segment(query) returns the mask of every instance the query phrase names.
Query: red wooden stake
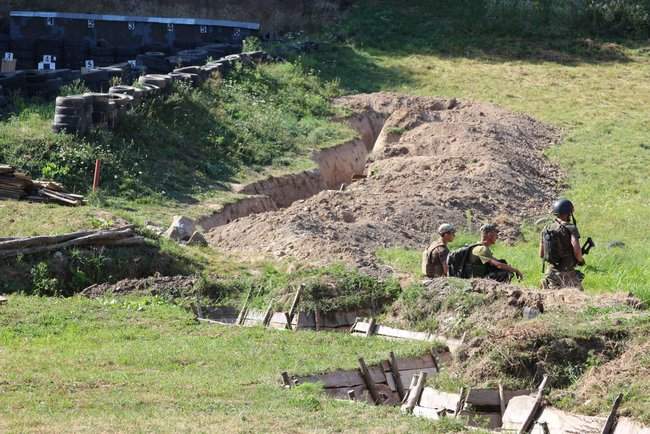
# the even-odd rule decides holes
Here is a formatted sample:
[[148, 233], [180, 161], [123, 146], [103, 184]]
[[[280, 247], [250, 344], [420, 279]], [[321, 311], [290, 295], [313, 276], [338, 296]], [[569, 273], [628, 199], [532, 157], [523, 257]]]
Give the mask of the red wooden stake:
[[101, 161], [97, 158], [95, 165], [95, 169], [93, 183], [93, 192], [96, 192], [98, 188], [100, 183], [101, 165]]

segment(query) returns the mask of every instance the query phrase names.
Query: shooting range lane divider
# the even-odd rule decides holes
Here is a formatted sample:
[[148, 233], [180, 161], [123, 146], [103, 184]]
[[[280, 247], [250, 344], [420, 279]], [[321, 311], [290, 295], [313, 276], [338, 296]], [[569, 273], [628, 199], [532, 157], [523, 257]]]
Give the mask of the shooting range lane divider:
[[[263, 51], [257, 51], [226, 56], [202, 66], [194, 66], [179, 68], [168, 74], [146, 74], [138, 77], [138, 87], [126, 86], [115, 86], [110, 88], [108, 93], [87, 93], [83, 95], [75, 95], [57, 98], [52, 129], [55, 133], [86, 134], [92, 129], [113, 129], [119, 120], [119, 116], [124, 114], [135, 105], [142, 103], [145, 99], [157, 97], [169, 93], [174, 82], [182, 82], [192, 86], [198, 86], [208, 79], [213, 73], [218, 73], [223, 76], [227, 74], [238, 64], [248, 67], [254, 67], [261, 63], [271, 61], [271, 57]], [[106, 72], [105, 68], [100, 70], [92, 70], [85, 74]], [[131, 68], [127, 64], [124, 68]], [[122, 70], [116, 69], [116, 73]]]

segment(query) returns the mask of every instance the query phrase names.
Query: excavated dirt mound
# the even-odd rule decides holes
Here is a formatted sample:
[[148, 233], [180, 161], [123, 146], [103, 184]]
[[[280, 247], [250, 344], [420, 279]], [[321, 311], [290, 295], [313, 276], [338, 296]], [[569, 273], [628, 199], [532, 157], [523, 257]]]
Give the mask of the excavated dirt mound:
[[122, 295], [131, 294], [154, 295], [162, 295], [179, 296], [193, 289], [198, 279], [193, 276], [164, 276], [157, 275], [146, 278], [140, 279], [125, 279], [113, 284], [108, 283], [95, 285], [88, 287], [81, 294], [90, 298], [95, 298], [107, 295]]
[[339, 261], [347, 262], [367, 271], [379, 270], [373, 254], [380, 247], [424, 248], [440, 223], [452, 222], [462, 227], [471, 225], [473, 230], [488, 220], [503, 224], [505, 238], [515, 239], [522, 219], [544, 213], [556, 195], [562, 174], [542, 155], [544, 149], [559, 139], [558, 131], [527, 116], [510, 112], [490, 104], [379, 93], [341, 98], [337, 103], [354, 113], [346, 120], [360, 132], [368, 151], [368, 163], [363, 178], [338, 191], [323, 191], [309, 199], [297, 201], [285, 209], [246, 217], [212, 230], [209, 237], [213, 245], [221, 249], [250, 257], [270, 255], [277, 257], [292, 256], [299, 260], [317, 264]]

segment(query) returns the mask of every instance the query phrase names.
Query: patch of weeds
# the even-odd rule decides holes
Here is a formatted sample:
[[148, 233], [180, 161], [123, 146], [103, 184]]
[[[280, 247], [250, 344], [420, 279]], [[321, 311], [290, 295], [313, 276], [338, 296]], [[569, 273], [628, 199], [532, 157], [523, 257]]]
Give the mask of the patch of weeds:
[[304, 383], [292, 388], [288, 392], [290, 395], [287, 401], [288, 404], [303, 411], [312, 412], [316, 412], [322, 410], [322, 405], [320, 400], [322, 396], [322, 385], [315, 383]]
[[31, 291], [28, 293], [40, 296], [57, 296], [61, 295], [59, 280], [56, 278], [51, 276], [50, 270], [46, 262], [40, 262], [31, 268], [32, 286]]

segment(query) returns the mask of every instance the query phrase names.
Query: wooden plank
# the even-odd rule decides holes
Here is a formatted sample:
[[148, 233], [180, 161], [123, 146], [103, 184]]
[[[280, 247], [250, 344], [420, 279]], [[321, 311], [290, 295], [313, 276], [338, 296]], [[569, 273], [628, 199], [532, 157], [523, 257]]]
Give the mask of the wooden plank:
[[264, 316], [263, 325], [264, 327], [268, 327], [269, 325], [269, 323], [273, 314], [272, 307], [273, 309], [273, 301], [271, 301], [268, 306]]
[[364, 385], [364, 381], [361, 375], [357, 369], [353, 370], [342, 370], [329, 373], [299, 377], [295, 378], [298, 384], [308, 382], [314, 383], [317, 382], [323, 383], [324, 388], [351, 388], [357, 386]]
[[436, 368], [430, 356], [425, 354], [424, 356], [411, 358], [398, 358], [397, 362], [400, 371], [406, 371], [420, 369], [427, 369]]
[[251, 295], [252, 291], [252, 287], [248, 292], [243, 305], [236, 322], [237, 325], [242, 325], [244, 321], [246, 316], [246, 312]]
[[414, 416], [426, 418], [432, 420], [438, 420], [442, 417], [445, 417], [445, 410], [439, 410], [431, 408], [419, 406], [415, 406], [413, 410], [413, 414]]
[[412, 370], [404, 371], [400, 371], [400, 378], [403, 384], [410, 384], [411, 380], [416, 374], [420, 372], [424, 372], [430, 377], [437, 374], [436, 368], [425, 368], [427, 369]]
[[294, 316], [302, 293], [304, 289], [304, 285], [301, 284], [297, 290], [294, 297], [291, 307], [289, 311], [289, 320], [292, 321]]
[[535, 398], [535, 402], [531, 410], [527, 416], [524, 422], [519, 430], [519, 434], [525, 434], [530, 430], [541, 407], [543, 402], [543, 397], [545, 388], [548, 381], [548, 376], [544, 376], [542, 381], [538, 389], [537, 394]]
[[373, 319], [372, 317], [369, 322], [367, 330], [365, 336], [368, 337], [372, 336], [372, 335], [375, 331], [376, 326], [374, 317]]
[[419, 404], [421, 400], [421, 396], [425, 387], [427, 377], [427, 373], [421, 372], [418, 377], [417, 383], [411, 391], [410, 391], [405, 404], [402, 405], [401, 412], [412, 413], [414, 408]]
[[373, 401], [375, 404], [379, 404], [379, 396], [375, 387], [375, 385], [372, 379], [369, 371], [367, 367], [363, 358], [358, 359], [361, 375]]
[[0, 305], [5, 304], [9, 301], [8, 300], [6, 297], [0, 295]]
[[502, 424], [501, 419], [501, 414], [494, 412], [485, 412], [463, 411], [460, 416], [467, 418], [467, 426], [478, 427], [492, 430], [495, 429], [500, 428]]
[[501, 383], [498, 384], [499, 403], [500, 415], [503, 417], [507, 403], [506, 401], [503, 387]]
[[619, 417], [614, 430], [614, 434], [650, 434], [650, 428], [645, 427], [638, 423], [628, 418], [624, 417]]
[[400, 398], [400, 400], [404, 398], [405, 394], [404, 389], [399, 370], [399, 363], [393, 352], [390, 352], [389, 355], [388, 365], [389, 365], [392, 378], [395, 384], [395, 388]]
[[467, 397], [468, 392], [464, 386], [460, 388], [460, 400], [459, 398], [454, 414], [455, 412], [454, 417], [457, 418], [465, 406], [465, 402]]
[[[501, 407], [499, 392], [499, 389], [471, 389], [466, 401], [467, 403], [477, 407]], [[503, 390], [504, 398], [504, 410], [509, 400], [516, 396], [528, 395], [532, 394], [530, 390], [513, 390], [515, 391]]]
[[274, 312], [271, 317], [269, 324], [269, 327], [279, 329], [286, 329], [287, 325], [285, 313], [283, 312]]
[[621, 403], [623, 398], [623, 394], [619, 394], [616, 398], [613, 404], [611, 411], [603, 428], [600, 434], [611, 434], [615, 423], [616, 422], [618, 409]]
[[549, 432], [554, 433], [599, 434], [607, 418], [571, 414], [551, 407], [544, 408], [536, 422], [535, 426], [531, 428], [531, 432], [535, 434], [544, 434], [543, 424], [547, 427]]
[[372, 399], [365, 385], [360, 385], [352, 387], [332, 388], [327, 388], [323, 390], [329, 397], [334, 399], [349, 400], [350, 398], [350, 392], [353, 392], [354, 396], [354, 400], [358, 401], [362, 401], [372, 403]]
[[427, 341], [431, 340], [430, 334], [428, 333], [403, 330], [386, 326], [378, 325], [376, 327], [375, 334], [380, 336], [399, 339], [422, 341]]
[[454, 413], [456, 410], [461, 397], [460, 394], [443, 392], [437, 390], [430, 387], [427, 387], [423, 390], [419, 405], [426, 408], [441, 410], [446, 410], [449, 412]]
[[508, 404], [504, 413], [502, 427], [503, 430], [518, 430], [524, 422], [533, 407], [535, 403], [535, 398], [530, 396], [519, 396], [511, 399]]

